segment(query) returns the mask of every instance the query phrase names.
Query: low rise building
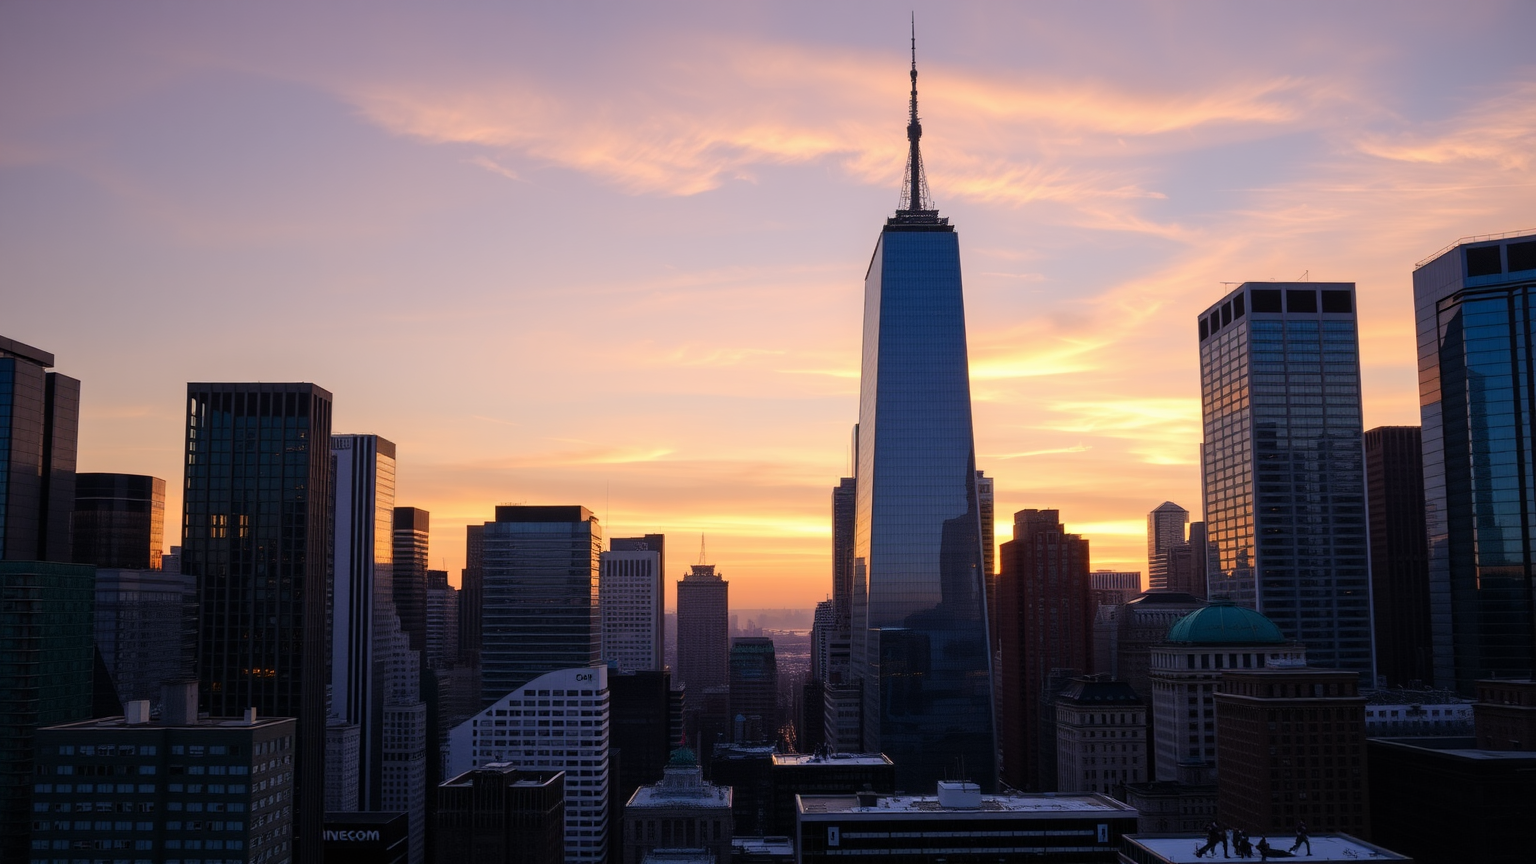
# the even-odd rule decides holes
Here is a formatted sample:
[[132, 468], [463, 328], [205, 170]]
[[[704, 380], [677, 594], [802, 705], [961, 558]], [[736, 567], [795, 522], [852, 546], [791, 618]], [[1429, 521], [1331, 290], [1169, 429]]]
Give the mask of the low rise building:
[[639, 787], [624, 807], [623, 822], [623, 864], [640, 864], [665, 850], [670, 854], [690, 850], [709, 855], [715, 864], [726, 864], [730, 861], [733, 829], [731, 788], [705, 782], [697, 759], [692, 750], [680, 747], [673, 752], [660, 783]]
[[768, 836], [766, 837], [733, 837], [731, 864], [794, 864], [795, 852], [793, 839], [788, 836]]
[[1123, 800], [1138, 812], [1139, 833], [1174, 833], [1203, 831], [1217, 816], [1218, 787], [1216, 783], [1165, 781], [1150, 781], [1125, 785]]
[[1479, 748], [1476, 738], [1468, 736], [1451, 738], [1372, 738], [1365, 743], [1370, 777], [1370, 807], [1374, 840], [1413, 857], [1419, 864], [1457, 864], [1469, 861], [1487, 864], [1523, 864], [1532, 860], [1531, 815], [1536, 812], [1536, 751], [1491, 750]]
[[1479, 748], [1491, 750], [1513, 750], [1536, 751], [1536, 681], [1527, 680], [1483, 680], [1477, 682], [1478, 701], [1474, 707], [1476, 736]]
[[1056, 699], [1057, 792], [1098, 792], [1114, 794], [1127, 783], [1139, 783], [1147, 780], [1147, 711], [1143, 702], [1128, 684], [1101, 676], [1074, 678]]
[[1136, 812], [1125, 804], [1100, 794], [1055, 794], [983, 795], [976, 783], [941, 780], [934, 796], [882, 795], [870, 792], [850, 795], [800, 796], [797, 811], [797, 839], [800, 864], [815, 864], [874, 856], [890, 864], [927, 864], [941, 858], [948, 862], [996, 862], [1000, 860], [1052, 860], [1082, 862], [1116, 862], [1122, 836], [1136, 832]]
[[1406, 737], [1419, 736], [1442, 737], [1471, 735], [1473, 728], [1473, 701], [1459, 698], [1454, 691], [1395, 688], [1383, 688], [1366, 693], [1365, 721], [1367, 737]]

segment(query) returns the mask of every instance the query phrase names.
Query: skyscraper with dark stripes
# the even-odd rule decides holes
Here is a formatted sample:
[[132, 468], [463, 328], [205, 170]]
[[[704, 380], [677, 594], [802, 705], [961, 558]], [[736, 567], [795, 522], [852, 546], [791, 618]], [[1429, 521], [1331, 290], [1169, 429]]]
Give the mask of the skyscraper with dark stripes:
[[259, 715], [297, 718], [294, 768], [293, 847], [296, 863], [319, 861], [324, 799], [325, 692], [327, 681], [326, 599], [331, 549], [331, 393], [310, 383], [189, 383], [182, 537], [182, 571], [196, 578], [201, 616], [198, 646], [201, 709], [213, 716], [240, 716], [253, 706]]

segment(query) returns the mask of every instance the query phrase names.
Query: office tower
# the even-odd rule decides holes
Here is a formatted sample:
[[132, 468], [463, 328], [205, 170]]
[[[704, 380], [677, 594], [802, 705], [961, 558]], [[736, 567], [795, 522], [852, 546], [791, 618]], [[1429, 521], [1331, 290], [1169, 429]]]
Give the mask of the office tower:
[[1287, 641], [1277, 626], [1262, 615], [1222, 598], [1179, 619], [1168, 631], [1164, 640], [1152, 648], [1149, 674], [1152, 692], [1155, 773], [1158, 780], [1199, 784], [1213, 781], [1217, 771], [1217, 708], [1215, 696], [1224, 671], [1267, 668], [1288, 669], [1306, 666], [1307, 650], [1303, 644]]
[[1147, 538], [1149, 588], [1168, 588], [1166, 554], [1170, 548], [1186, 542], [1186, 525], [1189, 520], [1188, 511], [1172, 502], [1164, 502], [1147, 515]]
[[1127, 683], [1098, 676], [1074, 679], [1056, 699], [1057, 749], [1057, 791], [1066, 793], [1081, 792], [1099, 792], [1120, 797], [1120, 788], [1126, 784], [1144, 782], [1148, 777], [1147, 718], [1146, 706]]
[[691, 694], [701, 694], [705, 689], [728, 686], [729, 681], [727, 658], [729, 649], [728, 632], [728, 582], [715, 572], [715, 565], [691, 565], [690, 573], [677, 582], [677, 682]]
[[357, 811], [361, 809], [359, 795], [361, 784], [361, 731], [359, 726], [343, 722], [334, 716], [327, 722], [326, 733], [325, 810], [327, 814]]
[[110, 674], [120, 703], [146, 699], [158, 711], [163, 683], [193, 677], [197, 639], [197, 596], [194, 578], [173, 571], [105, 568], [97, 570], [94, 583], [95, 606], [94, 619], [94, 641]]
[[409, 637], [412, 651], [424, 651], [426, 638], [425, 603], [429, 549], [430, 512], [414, 507], [395, 507], [393, 515], [393, 539], [394, 573], [393, 586], [394, 602], [401, 624], [401, 628]]
[[662, 620], [664, 599], [662, 545], [662, 535], [649, 535], [641, 538], [614, 538], [610, 543], [610, 550], [602, 554], [599, 592], [602, 624], [602, 659], [622, 671], [659, 670], [663, 668], [663, 639]]
[[1122, 836], [1137, 832], [1137, 812], [1118, 801], [1100, 794], [982, 794], [975, 784], [939, 780], [936, 795], [884, 794], [850, 791], [842, 795], [802, 795], [798, 804], [796, 862], [822, 864], [852, 860], [979, 862], [1053, 861], [1116, 864]]
[[773, 743], [778, 739], [777, 697], [778, 685], [777, 665], [773, 641], [765, 637], [739, 637], [732, 641], [729, 659], [730, 715], [734, 728], [733, 741], [739, 743], [760, 742]]
[[623, 864], [642, 864], [655, 849], [679, 850], [685, 849], [705, 851], [711, 861], [730, 862], [733, 827], [731, 788], [705, 782], [696, 756], [692, 750], [683, 747], [672, 753], [660, 782], [640, 787], [626, 803], [623, 814]]
[[1432, 638], [1430, 624], [1429, 549], [1425, 523], [1425, 503], [1421, 428], [1411, 426], [1378, 427], [1364, 433], [1366, 481], [1370, 534], [1371, 585], [1378, 678], [1391, 687], [1434, 681]]
[[1221, 824], [1249, 826], [1258, 831], [1287, 831], [1302, 822], [1316, 832], [1343, 832], [1362, 838], [1370, 838], [1369, 785], [1365, 762], [1364, 698], [1359, 695], [1359, 676], [1349, 671], [1271, 667], [1224, 670], [1215, 696], [1218, 751], [1218, 813]]
[[514, 506], [496, 506], [496, 521], [483, 525], [483, 594], [481, 652], [482, 705], [488, 705], [549, 671], [596, 665], [601, 660], [598, 589], [602, 534], [597, 518], [587, 508], [576, 506]]
[[1527, 388], [1532, 374], [1517, 359], [1529, 355], [1536, 318], [1531, 306], [1536, 267], [1536, 233], [1509, 237], [1467, 239], [1419, 264], [1413, 273], [1418, 339], [1424, 475], [1435, 682], [1471, 696], [1478, 678], [1529, 678], [1536, 674], [1536, 613], [1532, 590], [1532, 535], [1536, 530], [1536, 504], [1532, 503], [1533, 412]]
[[[551, 671], [500, 697], [474, 717], [450, 731], [449, 772], [455, 775], [496, 762], [533, 770], [565, 772], [565, 860], [577, 864], [602, 862], [607, 858], [610, 786], [610, 705], [607, 667], [598, 666]], [[496, 568], [493, 531], [487, 530], [487, 593], [490, 597]], [[487, 634], [492, 632], [493, 621], [487, 616]], [[542, 725], [559, 721], [566, 726]]]
[[565, 860], [565, 772], [522, 769], [507, 763], [492, 763], [460, 774], [437, 787], [436, 827], [434, 849], [436, 862], [475, 862], [479, 864], [563, 864]]
[[672, 716], [673, 700], [670, 671], [662, 670], [615, 672], [611, 668], [608, 678], [612, 719], [610, 729], [610, 770], [615, 776], [613, 782], [618, 802], [627, 801], [637, 788], [645, 784], [658, 782], [669, 757], [681, 737], [681, 730], [673, 728], [682, 718]]
[[980, 503], [978, 499], [958, 237], [947, 218], [940, 218], [928, 193], [921, 160], [914, 47], [908, 129], [909, 155], [900, 207], [880, 232], [866, 277], [858, 453], [851, 663], [864, 699], [864, 752], [885, 752], [895, 763], [904, 789], [925, 788], [960, 765], [987, 790], [996, 786], [996, 768], [991, 669], [985, 608]]
[[1189, 574], [1189, 582], [1181, 587], [1177, 585], [1170, 585], [1171, 589], [1182, 591], [1203, 599], [1208, 598], [1207, 577], [1212, 568], [1211, 564], [1213, 548], [1207, 539], [1207, 526], [1204, 521], [1190, 522], [1188, 537], [1188, 542], [1193, 554], [1193, 572]]
[[429, 668], [442, 669], [455, 665], [459, 656], [459, 590], [448, 584], [448, 571], [428, 570], [425, 603], [426, 628], [425, 661]]
[[328, 673], [327, 604], [332, 506], [330, 433], [331, 393], [309, 383], [192, 383], [188, 385], [189, 418], [183, 493], [182, 570], [197, 580], [200, 609], [198, 664], [203, 705], [211, 716], [236, 716], [253, 706], [264, 716], [295, 717], [293, 830], [296, 862], [307, 864], [318, 859], [324, 799], [323, 769]]
[[409, 637], [396, 628], [390, 635], [389, 663], [386, 670], [383, 715], [381, 790], [377, 810], [407, 813], [410, 829], [409, 858], [412, 864], [420, 864], [424, 857], [428, 780], [427, 754], [428, 730], [427, 706], [420, 694], [423, 679], [419, 653], [411, 649]]
[[854, 790], [888, 794], [895, 793], [896, 769], [890, 759], [882, 754], [828, 753], [823, 751], [818, 753], [770, 753], [769, 771], [769, 804], [762, 829], [764, 834], [787, 836], [795, 832], [796, 796], [845, 793]]
[[832, 489], [832, 502], [833, 604], [841, 616], [851, 615], [854, 575], [854, 536], [856, 512], [856, 483], [854, 478], [846, 477], [839, 480], [839, 485]]
[[136, 570], [160, 570], [164, 544], [165, 480], [144, 475], [98, 473], [77, 473], [72, 519], [74, 563], [91, 564], [99, 568], [118, 568]]
[[[39, 731], [35, 808], [57, 817], [36, 822], [31, 861], [51, 861], [82, 849], [97, 850], [89, 860], [169, 861], [190, 858], [245, 863], [289, 861], [299, 836], [292, 820], [296, 725], [292, 718], [264, 717], [248, 711], [234, 717], [198, 718], [195, 684], [187, 681], [165, 694], [166, 710], [160, 720], [150, 720], [148, 701], [134, 701], [125, 706], [126, 715], [54, 725]], [[95, 782], [109, 776], [114, 782]]]
[[1163, 590], [1187, 594], [1204, 599], [1207, 592], [1204, 582], [1202, 552], [1200, 547], [1193, 543], [1185, 543], [1175, 544], [1164, 553], [1165, 569]]
[[359, 801], [362, 810], [382, 810], [384, 713], [394, 635], [399, 629], [391, 586], [393, 566], [392, 524], [396, 466], [394, 444], [375, 435], [333, 435], [329, 441], [335, 464], [335, 494], [333, 562], [332, 566], [331, 711], [334, 716], [359, 728]]
[[478, 668], [481, 646], [483, 619], [483, 571], [484, 525], [466, 525], [466, 566], [461, 570], [459, 629], [460, 655], [467, 664]]
[[53, 354], [0, 336], [0, 406], [6, 410], [0, 417], [0, 560], [71, 562], [70, 518], [74, 505], [80, 381], [48, 370], [55, 363]]
[[1086, 670], [1091, 661], [1092, 610], [1089, 603], [1089, 541], [1067, 531], [1058, 518], [1058, 511], [1029, 509], [1016, 512], [1012, 540], [1002, 545], [998, 589], [1000, 641], [1000, 723], [1003, 779], [1015, 789], [1049, 791], [1056, 781], [1054, 768], [1044, 777], [1039, 742], [1042, 699], [1050, 674], [1057, 669]]
[[324, 851], [326, 864], [408, 864], [410, 852], [410, 828], [407, 814], [386, 812], [327, 812], [323, 830]]
[[37, 728], [89, 718], [92, 709], [94, 568], [88, 565], [11, 561], [0, 561], [0, 694], [0, 785], [0, 861], [25, 861], [31, 815], [28, 804], [33, 784], [34, 736]]
[[1204, 436], [1202, 464], [1208, 542], [1217, 546], [1207, 581], [1211, 597], [1228, 596], [1270, 618], [1288, 638], [1304, 641], [1313, 664], [1373, 676], [1358, 349], [1353, 283], [1301, 283], [1245, 283], [1207, 310], [1199, 320]]

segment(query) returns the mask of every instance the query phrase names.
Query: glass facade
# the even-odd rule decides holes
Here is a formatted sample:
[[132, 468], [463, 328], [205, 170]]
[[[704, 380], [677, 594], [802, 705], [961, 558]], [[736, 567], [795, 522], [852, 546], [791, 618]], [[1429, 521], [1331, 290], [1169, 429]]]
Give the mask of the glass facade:
[[989, 790], [996, 784], [993, 702], [983, 587], [983, 553], [977, 490], [958, 237], [933, 211], [908, 211], [891, 220], [878, 241], [866, 280], [855, 519], [852, 652], [855, 675], [863, 688], [866, 752], [885, 752], [896, 765], [899, 788], [921, 791], [961, 769]]
[[315, 860], [320, 856], [318, 827], [323, 819], [323, 781], [327, 671], [327, 586], [331, 560], [331, 394], [314, 384], [196, 383], [188, 384], [188, 424], [182, 530], [182, 571], [197, 578], [200, 612], [198, 663], [202, 708], [214, 716], [240, 716], [251, 706], [262, 716], [297, 718], [295, 834], [300, 859]]
[[103, 568], [160, 570], [164, 543], [165, 480], [151, 476], [104, 473], [77, 473], [72, 524], [74, 561]]
[[72, 562], [70, 522], [74, 502], [80, 381], [61, 374], [45, 371], [55, 363], [52, 354], [0, 336], [0, 560]]
[[1346, 669], [1374, 678], [1364, 487], [1363, 438], [1354, 283], [1246, 283], [1201, 315], [1199, 322], [1204, 432], [1203, 459], [1204, 501], [1209, 543], [1214, 547], [1208, 581], [1211, 597], [1226, 596], [1271, 618], [1289, 639], [1305, 642], [1313, 665]]
[[547, 672], [599, 665], [601, 632], [599, 586], [602, 533], [596, 517], [588, 509], [577, 506], [498, 506], [495, 521], [484, 525], [482, 561], [484, 594], [481, 649], [482, 704], [489, 705]]
[[1536, 360], [1531, 356], [1536, 329], [1536, 234], [1459, 245], [1422, 264], [1413, 274], [1418, 334], [1426, 514], [1430, 551], [1430, 594], [1436, 683], [1471, 694], [1478, 678], [1529, 678], [1536, 670], [1536, 609], [1533, 605], [1532, 545], [1536, 535], [1536, 454], [1533, 450], [1532, 406], [1536, 401]]

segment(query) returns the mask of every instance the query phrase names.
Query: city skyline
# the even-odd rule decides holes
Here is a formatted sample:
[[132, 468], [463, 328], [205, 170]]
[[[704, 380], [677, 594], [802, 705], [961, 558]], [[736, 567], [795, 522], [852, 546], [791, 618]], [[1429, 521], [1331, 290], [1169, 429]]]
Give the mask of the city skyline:
[[[894, 210], [904, 148], [896, 102], [905, 86], [905, 15], [886, 8], [613, 11], [600, 23], [557, 10], [380, 13], [362, 27], [341, 7], [315, 12], [312, 31], [294, 32], [287, 13], [149, 7], [78, 17], [39, 7], [1, 11], [0, 176], [6, 336], [48, 350], [81, 386], [79, 471], [147, 474], [167, 480], [166, 512], [179, 513], [187, 381], [309, 381], [334, 393], [335, 428], [375, 433], [400, 443], [398, 502], [433, 512], [432, 566], [459, 582], [463, 525], [490, 522], [497, 504], [583, 504], [611, 536], [670, 533], [684, 550], [703, 532], [740, 608], [809, 607], [829, 593], [827, 487], [848, 473], [847, 428], [857, 419], [858, 321], [869, 224]], [[1355, 282], [1359, 298], [1364, 427], [1419, 422], [1411, 280], [1413, 263], [1467, 235], [1528, 229], [1535, 164], [1524, 143], [1536, 133], [1536, 79], [1515, 48], [1536, 17], [1528, 5], [1471, 5], [1124, 9], [1108, 22], [1100, 10], [962, 7], [919, 14], [932, 196], [963, 227], [978, 468], [994, 478], [1003, 537], [1019, 509], [1052, 509], [1093, 544], [1093, 568], [1145, 570], [1145, 513], [1160, 501], [1199, 502], [1199, 353], [1188, 323], [1231, 283], [1264, 279]], [[673, 560], [663, 584], [680, 578], [692, 553]], [[308, 320], [288, 322], [283, 311], [303, 301]]]

